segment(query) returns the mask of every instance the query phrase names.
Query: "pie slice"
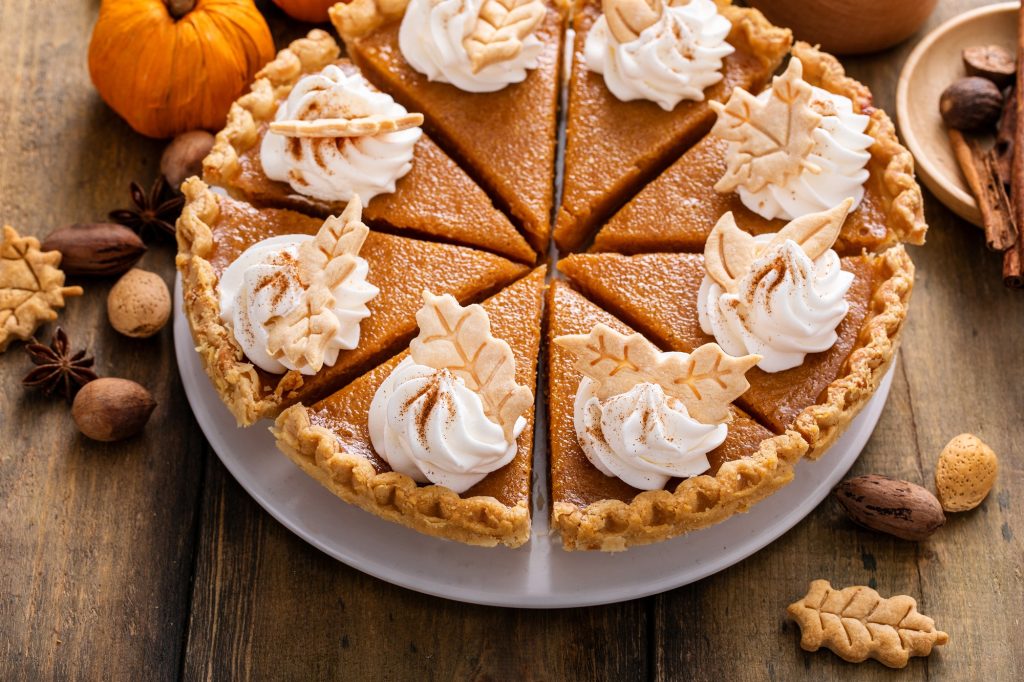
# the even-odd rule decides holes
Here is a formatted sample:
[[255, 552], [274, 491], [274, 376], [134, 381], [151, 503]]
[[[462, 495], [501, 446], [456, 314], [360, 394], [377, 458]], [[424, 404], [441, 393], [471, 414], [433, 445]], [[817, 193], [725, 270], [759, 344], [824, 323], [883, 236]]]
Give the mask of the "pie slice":
[[482, 251], [370, 231], [359, 255], [369, 263], [368, 281], [380, 291], [368, 304], [370, 315], [361, 322], [358, 347], [342, 352], [333, 366], [326, 366], [314, 375], [301, 375], [297, 370], [276, 375], [263, 371], [247, 360], [233, 334], [220, 320], [219, 280], [223, 271], [250, 246], [270, 237], [292, 234], [316, 234], [324, 221], [284, 209], [260, 208], [214, 193], [199, 178], [190, 178], [181, 186], [187, 200], [177, 227], [178, 251], [176, 263], [182, 278], [185, 310], [199, 355], [220, 396], [242, 426], [264, 417], [275, 417], [283, 407], [302, 401], [309, 403], [319, 400], [401, 348], [416, 332], [415, 312], [420, 308], [423, 289], [454, 295], [460, 302], [478, 301], [528, 271], [528, 267]]
[[536, 251], [546, 253], [549, 237], [553, 201], [558, 104], [565, 11], [548, 2], [544, 17], [533, 33], [542, 45], [536, 68], [529, 70], [526, 79], [493, 92], [467, 92], [447, 83], [430, 80], [407, 64], [399, 44], [399, 29], [408, 0], [358, 0], [349, 4], [337, 3], [331, 10], [332, 21], [345, 42], [349, 56], [363, 71], [369, 80], [412, 111], [423, 113], [426, 129], [456, 160], [463, 164], [500, 207], [508, 213]]
[[[882, 253], [841, 258], [842, 268], [855, 276], [846, 296], [849, 311], [836, 330], [838, 341], [827, 351], [807, 355], [800, 366], [769, 374], [756, 366], [746, 373], [751, 387], [736, 402], [762, 424], [779, 434], [791, 428], [801, 433], [812, 447], [811, 458], [824, 451], [844, 429], [875, 390], [895, 354], [913, 283], [913, 265], [901, 244]], [[698, 293], [705, 275], [703, 254], [670, 253], [628, 256], [616, 254], [576, 254], [562, 260], [557, 267], [586, 295], [627, 322], [663, 348], [686, 352], [715, 339], [703, 332], [698, 317]]]
[[[341, 212], [347, 203], [341, 201], [325, 201], [294, 189], [290, 183], [268, 178], [261, 160], [261, 147], [281, 103], [286, 100], [299, 80], [334, 64], [350, 75], [359, 71], [348, 59], [339, 59], [339, 47], [332, 37], [322, 30], [312, 30], [307, 37], [295, 41], [259, 72], [250, 92], [232, 105], [226, 127], [217, 135], [215, 146], [204, 162], [204, 177], [207, 182], [223, 186], [235, 196], [256, 205], [297, 210], [324, 217]], [[535, 262], [536, 254], [523, 237], [474, 181], [425, 134], [415, 142], [410, 169], [396, 181], [394, 191], [378, 194], [364, 204], [363, 217], [371, 227], [399, 234], [437, 239], [486, 250], [526, 263]], [[332, 145], [358, 145], [351, 137], [328, 138]]]
[[725, 442], [707, 454], [711, 467], [706, 473], [686, 479], [672, 478], [663, 490], [639, 491], [614, 476], [607, 476], [591, 464], [580, 446], [574, 423], [575, 398], [582, 378], [572, 353], [552, 340], [565, 334], [587, 334], [599, 323], [627, 335], [633, 331], [610, 313], [603, 310], [562, 281], [554, 281], [548, 295], [548, 413], [552, 527], [560, 532], [565, 550], [623, 550], [631, 546], [655, 542], [719, 522], [770, 495], [793, 478], [793, 466], [808, 448], [802, 438], [792, 431], [777, 436], [734, 407]]
[[[532, 402], [524, 416], [527, 423], [517, 439], [517, 453], [507, 465], [492, 472], [460, 495], [441, 485], [418, 485], [411, 477], [393, 471], [372, 445], [368, 423], [371, 403], [381, 384], [410, 353], [405, 350], [325, 399], [310, 406], [296, 405], [281, 413], [273, 429], [279, 448], [306, 472], [342, 499], [381, 517], [402, 524], [426, 534], [475, 545], [517, 547], [528, 541], [530, 530], [530, 497], [534, 412]], [[482, 303], [489, 317], [492, 335], [509, 343], [515, 360], [515, 379], [521, 386], [535, 387], [543, 299], [545, 267], [539, 268]]]
[[[767, 221], [743, 205], [737, 192], [717, 192], [714, 185], [726, 174], [728, 141], [710, 132], [614, 215], [596, 236], [592, 250], [631, 253], [678, 251], [699, 252], [720, 216], [731, 210], [740, 227], [752, 233], [777, 231], [786, 221], [780, 220]], [[923, 244], [926, 229], [921, 192], [914, 178], [912, 155], [899, 143], [892, 123], [884, 111], [874, 108], [870, 91], [863, 85], [847, 76], [837, 59], [799, 41], [792, 52], [803, 63], [803, 79], [812, 85], [851, 99], [855, 112], [871, 115], [865, 134], [874, 138], [867, 167], [869, 174], [862, 203], [848, 217], [835, 247], [840, 254], [858, 254], [864, 249], [875, 252], [883, 250], [898, 242]]]
[[719, 10], [733, 25], [726, 41], [736, 49], [724, 59], [723, 79], [704, 91], [705, 101], [683, 101], [667, 112], [649, 100], [620, 101], [608, 88], [602, 75], [588, 69], [583, 49], [591, 28], [601, 15], [601, 1], [584, 0], [573, 20], [575, 38], [569, 87], [566, 137], [564, 187], [555, 228], [555, 241], [562, 252], [576, 250], [588, 240], [602, 223], [646, 184], [709, 131], [715, 119], [708, 100], [725, 101], [735, 87], [758, 90], [766, 82], [789, 50], [792, 38], [790, 31], [773, 26], [755, 9], [732, 7], [728, 0], [719, 3]]

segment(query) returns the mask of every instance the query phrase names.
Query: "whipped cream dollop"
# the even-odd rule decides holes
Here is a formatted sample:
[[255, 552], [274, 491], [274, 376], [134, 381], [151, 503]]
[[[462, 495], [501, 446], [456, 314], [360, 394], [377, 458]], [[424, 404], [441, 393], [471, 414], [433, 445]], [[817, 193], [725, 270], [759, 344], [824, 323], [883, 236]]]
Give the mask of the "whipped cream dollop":
[[[220, 275], [219, 285], [221, 321], [230, 329], [249, 361], [267, 372], [278, 374], [292, 369], [305, 374], [314, 374], [316, 369], [304, 364], [296, 365], [283, 356], [277, 357], [268, 350], [269, 323], [286, 314], [300, 303], [304, 288], [298, 277], [298, 255], [301, 244], [315, 238], [308, 235], [284, 235], [266, 239], [249, 247]], [[367, 281], [368, 265], [365, 259], [356, 256], [356, 268], [331, 291], [334, 300], [329, 306], [342, 323], [324, 353], [324, 365], [334, 365], [340, 351], [356, 348], [360, 337], [360, 322], [370, 315], [367, 303], [379, 293], [378, 289]]]
[[[832, 208], [848, 197], [855, 199], [851, 211], [859, 205], [864, 195], [864, 184], [870, 175], [866, 165], [872, 156], [868, 150], [875, 140], [864, 132], [870, 123], [870, 116], [855, 113], [850, 98], [812, 86], [812, 105], [824, 114], [820, 123], [813, 133], [814, 143], [807, 160], [821, 170], [816, 173], [806, 169], [782, 185], [770, 183], [757, 192], [752, 192], [741, 185], [737, 190], [742, 203], [749, 209], [767, 219], [779, 218], [789, 220]], [[759, 100], [766, 101], [771, 95], [769, 90], [758, 95]], [[730, 143], [730, 154], [735, 153], [736, 143]]]
[[[411, 169], [414, 147], [423, 132], [418, 126], [399, 131], [354, 137], [289, 137], [267, 131], [261, 146], [260, 158], [264, 172], [271, 179], [288, 183], [295, 192], [323, 201], [348, 203], [356, 194], [366, 203], [379, 194], [395, 192], [395, 183]], [[376, 90], [358, 73], [347, 73], [337, 65], [329, 65], [319, 72], [301, 78], [276, 111], [275, 121], [301, 120], [307, 121], [332, 118], [356, 118], [374, 115], [401, 117], [409, 112], [388, 95]]]
[[574, 422], [578, 441], [589, 461], [605, 475], [618, 477], [632, 487], [644, 490], [662, 489], [672, 477], [684, 478], [699, 475], [709, 468], [707, 453], [721, 445], [727, 436], [728, 428], [726, 424], [708, 425], [691, 418], [682, 401], [666, 395], [660, 385], [652, 383], [640, 383], [625, 393], [619, 394], [602, 401], [597, 396], [597, 382], [585, 376], [578, 387], [574, 405]]
[[448, 83], [464, 91], [478, 93], [498, 91], [510, 84], [522, 82], [527, 77], [527, 71], [536, 68], [543, 45], [533, 33], [523, 38], [520, 50], [514, 56], [487, 65], [475, 72], [464, 42], [474, 29], [481, 11], [487, 0], [409, 0], [399, 31], [399, 48], [406, 61], [417, 71], [432, 81]]
[[652, 101], [669, 112], [682, 100], [703, 101], [705, 89], [722, 79], [723, 58], [735, 50], [726, 40], [732, 24], [719, 13], [713, 0], [693, 0], [682, 6], [664, 6], [660, 18], [642, 31], [636, 39], [620, 43], [610, 29], [604, 13], [594, 23], [586, 39], [584, 52], [587, 68], [603, 75], [607, 87], [620, 101], [643, 99]]
[[[757, 366], [767, 372], [780, 372], [800, 365], [808, 353], [822, 352], [832, 347], [838, 339], [836, 329], [848, 312], [849, 305], [845, 298], [854, 278], [852, 273], [842, 270], [839, 255], [830, 248], [813, 261], [795, 241], [787, 240], [759, 255], [739, 282], [736, 293], [727, 292], [709, 276], [705, 276], [698, 294], [698, 311], [701, 328], [706, 333], [712, 335], [725, 352], [734, 356], [757, 354], [763, 356]], [[772, 240], [773, 233], [755, 237], [755, 243], [763, 246]]]
[[526, 419], [520, 416], [514, 425], [512, 442], [506, 440], [502, 427], [487, 417], [479, 394], [467, 387], [462, 379], [445, 369], [437, 370], [407, 358], [398, 364], [377, 390], [370, 406], [368, 424], [373, 447], [392, 469], [422, 483], [428, 482], [445, 486], [461, 494], [492, 472], [508, 464], [518, 451], [516, 439], [526, 426]]

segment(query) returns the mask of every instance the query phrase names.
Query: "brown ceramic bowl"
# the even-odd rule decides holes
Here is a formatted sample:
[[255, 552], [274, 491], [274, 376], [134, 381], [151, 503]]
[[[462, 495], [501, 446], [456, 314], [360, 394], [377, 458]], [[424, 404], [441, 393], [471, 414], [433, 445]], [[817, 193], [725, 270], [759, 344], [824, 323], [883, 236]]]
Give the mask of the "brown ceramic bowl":
[[847, 55], [875, 52], [892, 46], [908, 38], [920, 28], [936, 6], [938, 0], [818, 0], [811, 2], [804, 0], [749, 0], [748, 4], [757, 8], [774, 24], [791, 28], [796, 38], [815, 44], [820, 44], [823, 49], [834, 54]]

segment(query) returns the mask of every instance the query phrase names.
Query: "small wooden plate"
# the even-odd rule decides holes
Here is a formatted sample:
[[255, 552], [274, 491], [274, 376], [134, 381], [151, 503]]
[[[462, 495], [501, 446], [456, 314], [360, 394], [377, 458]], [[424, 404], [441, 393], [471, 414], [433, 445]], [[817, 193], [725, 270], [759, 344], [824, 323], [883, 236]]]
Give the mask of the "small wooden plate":
[[1016, 54], [1017, 48], [1017, 17], [1021, 3], [1007, 2], [983, 7], [957, 16], [938, 27], [922, 40], [907, 59], [899, 78], [896, 99], [897, 118], [903, 140], [915, 158], [918, 172], [925, 184], [942, 203], [969, 222], [981, 226], [981, 216], [975, 200], [962, 176], [952, 151], [938, 107], [939, 96], [948, 85], [965, 74], [961, 53], [964, 48], [975, 45], [999, 44]]

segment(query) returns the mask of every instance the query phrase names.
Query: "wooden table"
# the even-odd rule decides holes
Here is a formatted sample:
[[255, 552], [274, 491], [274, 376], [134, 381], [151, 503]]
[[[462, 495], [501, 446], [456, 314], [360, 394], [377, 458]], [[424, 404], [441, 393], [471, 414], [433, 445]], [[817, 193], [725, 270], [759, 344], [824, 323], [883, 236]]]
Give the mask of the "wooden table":
[[[554, 611], [483, 608], [428, 597], [370, 578], [314, 550], [267, 515], [233, 480], [207, 445], [188, 407], [175, 367], [170, 325], [154, 338], [137, 342], [117, 335], [103, 319], [109, 281], [85, 281], [86, 296], [72, 301], [60, 319], [75, 341], [93, 349], [100, 373], [131, 378], [150, 388], [160, 403], [143, 436], [120, 444], [98, 445], [79, 436], [63, 403], [22, 391], [18, 382], [30, 365], [19, 345], [0, 356], [0, 620], [0, 679], [81, 678], [90, 679], [265, 678], [595, 679], [675, 678], [720, 680], [821, 678], [855, 672], [862, 679], [1007, 679], [1024, 669], [1022, 610], [1024, 603], [1024, 468], [1022, 464], [1024, 388], [1024, 294], [1002, 288], [999, 256], [986, 251], [981, 235], [927, 195], [928, 246], [911, 250], [918, 267], [917, 286], [887, 409], [853, 473], [882, 473], [932, 486], [935, 461], [944, 443], [961, 431], [976, 432], [1002, 456], [997, 489], [978, 510], [953, 516], [931, 540], [916, 545], [857, 529], [827, 501], [785, 536], [754, 556], [704, 581], [647, 599], [596, 608]], [[99, 2], [0, 1], [5, 47], [0, 52], [0, 73], [8, 84], [0, 102], [0, 219], [37, 236], [65, 223], [98, 220], [127, 201], [128, 180], [154, 178], [162, 144], [136, 135], [102, 103], [89, 82], [84, 54]], [[783, 609], [820, 576], [838, 586], [869, 584], [887, 595], [910, 593], [952, 638], [946, 648], [896, 674], [871, 661], [855, 668], [827, 652], [804, 654]], [[844, 60], [851, 74], [872, 86], [879, 104], [892, 112], [895, 83], [910, 44], [871, 58]], [[173, 249], [168, 245], [152, 248], [140, 265], [173, 279]], [[266, 8], [278, 45], [301, 32], [272, 6]], [[980, 1], [945, 0], [930, 20], [930, 27]]]

